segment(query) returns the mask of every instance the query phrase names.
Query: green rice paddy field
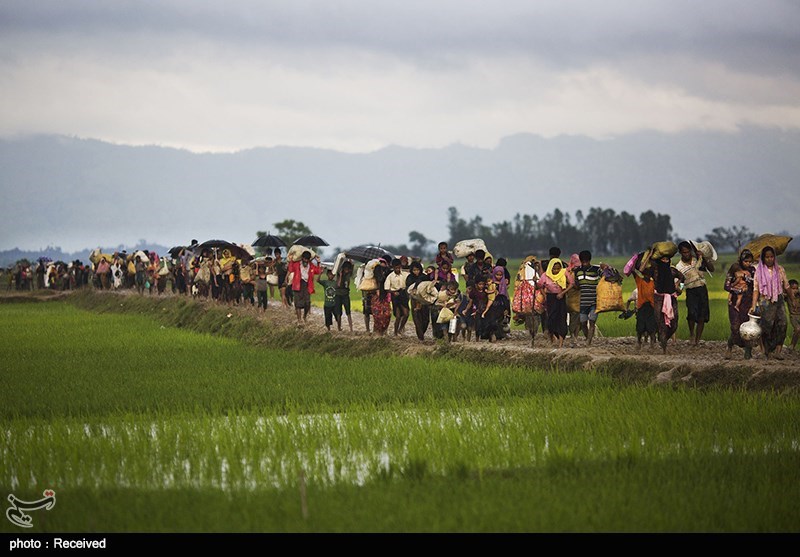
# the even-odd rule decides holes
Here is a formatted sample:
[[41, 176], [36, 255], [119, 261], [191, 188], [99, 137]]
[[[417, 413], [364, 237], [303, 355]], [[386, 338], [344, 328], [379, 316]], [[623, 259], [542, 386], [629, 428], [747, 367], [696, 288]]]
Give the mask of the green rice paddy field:
[[[57, 504], [50, 510], [30, 511], [34, 526], [26, 532], [800, 532], [800, 396], [718, 389], [701, 390], [623, 385], [598, 372], [571, 372], [469, 363], [446, 357], [394, 357], [386, 351], [331, 354], [258, 345], [246, 340], [260, 324], [254, 320], [236, 324], [242, 340], [172, 327], [144, 311], [96, 312], [64, 302], [0, 304], [0, 490], [26, 500], [38, 499], [48, 487], [56, 492]], [[0, 532], [21, 533], [9, 520], [0, 520]]]

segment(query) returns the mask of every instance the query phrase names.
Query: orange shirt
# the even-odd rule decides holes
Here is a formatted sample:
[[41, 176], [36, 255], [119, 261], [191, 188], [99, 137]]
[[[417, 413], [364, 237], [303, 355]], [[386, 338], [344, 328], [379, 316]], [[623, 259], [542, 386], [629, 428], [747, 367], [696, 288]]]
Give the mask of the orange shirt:
[[648, 302], [655, 308], [654, 297], [654, 281], [651, 279], [650, 281], [646, 281], [637, 275], [634, 275], [637, 291], [637, 309]]

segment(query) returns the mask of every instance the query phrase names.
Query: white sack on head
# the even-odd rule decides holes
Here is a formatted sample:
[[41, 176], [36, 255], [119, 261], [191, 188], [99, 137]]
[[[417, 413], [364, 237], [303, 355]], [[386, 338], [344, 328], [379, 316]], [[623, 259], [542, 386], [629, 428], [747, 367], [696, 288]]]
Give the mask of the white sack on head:
[[453, 249], [453, 253], [455, 257], [465, 257], [471, 253], [473, 253], [479, 249], [488, 252], [485, 242], [481, 239], [469, 239], [457, 242]]
[[296, 244], [290, 247], [287, 252], [287, 260], [292, 262], [300, 260], [303, 252], [308, 250], [311, 254], [311, 259], [314, 259], [317, 255], [315, 251], [311, 248]]
[[335, 276], [338, 273], [342, 265], [346, 259], [345, 253], [341, 252], [336, 257], [333, 264], [332, 271]]

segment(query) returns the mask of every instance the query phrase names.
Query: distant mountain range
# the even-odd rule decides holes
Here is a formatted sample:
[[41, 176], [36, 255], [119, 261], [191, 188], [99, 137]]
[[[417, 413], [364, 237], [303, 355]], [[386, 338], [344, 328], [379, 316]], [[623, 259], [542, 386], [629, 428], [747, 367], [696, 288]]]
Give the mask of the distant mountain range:
[[[229, 154], [200, 154], [156, 146], [134, 147], [60, 136], [30, 136], [0, 140], [0, 248], [29, 253], [47, 245], [82, 253], [95, 246], [148, 243], [170, 246], [216, 238], [250, 244], [258, 230], [269, 231], [273, 223], [289, 218], [302, 221], [333, 246], [348, 247], [363, 243], [404, 244], [413, 229], [436, 241], [448, 238], [448, 207], [454, 206], [465, 219], [479, 214], [486, 225], [512, 219], [516, 213], [543, 216], [557, 208], [570, 213], [598, 206], [638, 215], [647, 209], [671, 215], [676, 235], [695, 239], [720, 226], [744, 225], [756, 233], [785, 231], [797, 232], [800, 209], [800, 132], [746, 127], [737, 133], [693, 132], [674, 134], [644, 132], [603, 140], [572, 136], [544, 138], [526, 133], [504, 138], [494, 150], [455, 145], [438, 149], [415, 149], [392, 146], [363, 155], [294, 147], [256, 148]], [[66, 258], [81, 258], [72, 252]]]

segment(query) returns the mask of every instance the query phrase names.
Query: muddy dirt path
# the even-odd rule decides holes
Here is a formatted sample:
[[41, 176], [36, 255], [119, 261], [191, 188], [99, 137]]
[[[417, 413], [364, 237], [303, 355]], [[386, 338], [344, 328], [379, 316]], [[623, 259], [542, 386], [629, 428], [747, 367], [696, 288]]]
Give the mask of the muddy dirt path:
[[[398, 354], [421, 355], [444, 349], [459, 352], [464, 358], [480, 360], [482, 355], [491, 356], [490, 360], [533, 366], [547, 366], [563, 370], [592, 369], [603, 368], [614, 375], [645, 383], [665, 383], [676, 382], [696, 386], [722, 385], [752, 389], [800, 393], [800, 352], [785, 346], [782, 352], [783, 360], [766, 359], [756, 348], [752, 359], [745, 360], [742, 348], [734, 347], [731, 359], [727, 358], [727, 344], [723, 341], [702, 341], [698, 347], [691, 346], [687, 340], [670, 341], [665, 355], [658, 346], [638, 348], [635, 337], [598, 337], [589, 347], [582, 337], [573, 342], [569, 337], [562, 348], [554, 348], [544, 334], [538, 334], [533, 348], [527, 331], [513, 330], [506, 339], [490, 343], [486, 341], [466, 341], [460, 337], [453, 344], [433, 339], [430, 327], [423, 342], [417, 339], [412, 321], [408, 323], [403, 334], [394, 336], [393, 319], [385, 336], [396, 347]], [[338, 331], [335, 321], [330, 332], [325, 329], [323, 308], [312, 307], [305, 324], [299, 326], [294, 308], [282, 307], [279, 300], [270, 299], [267, 310], [262, 312], [248, 303], [228, 306], [229, 312], [256, 317], [269, 327], [284, 327], [304, 330], [310, 334], [330, 335], [343, 341], [373, 338], [378, 334], [366, 332], [363, 313], [352, 312], [353, 332], [349, 330], [347, 319], [343, 316], [343, 330]], [[47, 299], [62, 299], [70, 293], [23, 293], [5, 292], [0, 295], [3, 301], [39, 301]], [[139, 295], [134, 291], [124, 290], [110, 294], [126, 296]], [[197, 303], [222, 305], [209, 299]]]

